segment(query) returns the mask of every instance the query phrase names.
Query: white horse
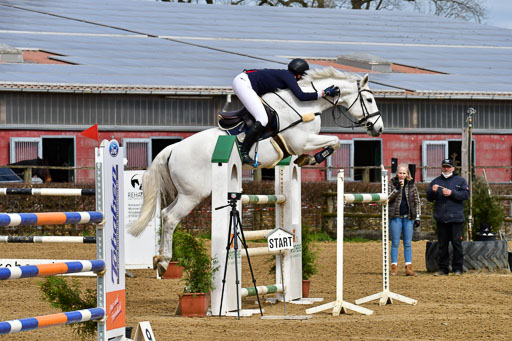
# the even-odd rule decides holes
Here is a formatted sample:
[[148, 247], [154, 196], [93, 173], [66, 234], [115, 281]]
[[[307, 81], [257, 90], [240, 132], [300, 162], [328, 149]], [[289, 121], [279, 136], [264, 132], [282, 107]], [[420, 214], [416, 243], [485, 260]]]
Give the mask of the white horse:
[[[161, 211], [163, 225], [161, 239], [160, 256], [156, 257], [154, 265], [161, 273], [165, 272], [172, 255], [172, 238], [176, 225], [189, 214], [191, 210], [211, 193], [211, 159], [218, 137], [227, 133], [219, 128], [212, 128], [193, 135], [162, 150], [156, 157], [143, 175], [142, 185], [144, 198], [139, 217], [129, 228], [130, 234], [137, 236], [145, 229], [155, 212], [158, 196], [171, 199], [172, 203]], [[287, 151], [293, 155], [302, 155], [322, 148], [331, 147], [335, 150], [339, 147], [339, 140], [337, 136], [320, 135], [321, 121], [319, 113], [338, 105], [344, 106], [352, 117], [354, 126], [365, 126], [369, 136], [378, 136], [382, 133], [383, 123], [373, 95], [368, 86], [368, 74], [362, 78], [358, 76], [341, 72], [332, 68], [309, 70], [299, 84], [303, 91], [310, 92], [333, 85], [339, 87], [340, 95], [335, 98], [323, 98], [313, 101], [300, 101], [288, 90], [280, 90], [275, 93], [268, 93], [262, 97], [279, 115], [280, 134], [285, 143]], [[263, 168], [272, 168], [284, 155], [268, 138], [259, 142], [258, 151], [258, 160]], [[315, 163], [314, 157], [302, 158], [301, 165]], [[303, 122], [294, 125], [299, 119]]]

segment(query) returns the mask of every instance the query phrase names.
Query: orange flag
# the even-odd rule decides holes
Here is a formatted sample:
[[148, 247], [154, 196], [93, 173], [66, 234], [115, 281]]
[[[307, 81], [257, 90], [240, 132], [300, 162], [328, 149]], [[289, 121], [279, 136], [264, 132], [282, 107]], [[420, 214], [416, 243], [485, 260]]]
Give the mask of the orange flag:
[[96, 124], [88, 128], [80, 133], [82, 135], [88, 138], [94, 139], [98, 141], [99, 144], [99, 137], [98, 128], [98, 124]]

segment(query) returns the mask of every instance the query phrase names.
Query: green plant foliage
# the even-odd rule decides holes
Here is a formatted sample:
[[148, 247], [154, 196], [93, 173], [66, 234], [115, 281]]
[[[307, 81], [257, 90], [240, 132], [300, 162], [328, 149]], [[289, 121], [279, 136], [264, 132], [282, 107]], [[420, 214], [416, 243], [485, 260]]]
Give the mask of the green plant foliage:
[[483, 177], [477, 177], [472, 185], [473, 191], [473, 197], [472, 214], [474, 221], [474, 231], [478, 230], [481, 223], [488, 223], [493, 227], [492, 231], [496, 232], [502, 227], [505, 214], [503, 207], [499, 201], [490, 195], [489, 186]]
[[[71, 285], [62, 277], [50, 276], [39, 282], [42, 299], [49, 302], [51, 306], [59, 309], [64, 312], [93, 308], [97, 306], [96, 290], [86, 289], [83, 293], [83, 297], [80, 296], [81, 289], [80, 284], [76, 278], [71, 278]], [[96, 321], [89, 321], [85, 322], [67, 325], [73, 329], [73, 332], [79, 336], [83, 340], [89, 339], [94, 337], [96, 333]]]
[[178, 226], [175, 230], [173, 234], [172, 252], [172, 256], [171, 261], [177, 262], [178, 261], [179, 263], [180, 259], [184, 258], [184, 253], [183, 242], [187, 236], [185, 235], [189, 234], [185, 232]]
[[310, 279], [312, 275], [317, 274], [317, 267], [316, 260], [317, 256], [316, 251], [312, 243], [313, 243], [314, 239], [313, 238], [312, 227], [308, 225], [304, 224], [302, 227], [302, 279], [306, 280]]
[[310, 234], [311, 241], [318, 242], [331, 242], [335, 241], [329, 234], [325, 232], [320, 231], [318, 232], [312, 232], [308, 233]]
[[212, 276], [219, 268], [217, 260], [210, 260], [206, 247], [204, 245], [203, 240], [197, 238], [185, 232], [182, 232], [180, 249], [182, 253], [180, 259], [178, 259], [179, 265], [183, 266], [184, 270], [184, 275], [183, 280], [185, 283], [184, 293], [209, 293], [213, 288]]

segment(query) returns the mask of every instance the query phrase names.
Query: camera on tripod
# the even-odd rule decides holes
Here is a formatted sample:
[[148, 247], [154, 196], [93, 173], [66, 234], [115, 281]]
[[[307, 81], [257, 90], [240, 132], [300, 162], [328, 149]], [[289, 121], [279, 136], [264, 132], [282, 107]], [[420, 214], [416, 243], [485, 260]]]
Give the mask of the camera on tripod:
[[242, 195], [242, 193], [234, 192], [228, 192], [228, 201], [230, 202], [234, 201], [235, 202], [241, 199]]

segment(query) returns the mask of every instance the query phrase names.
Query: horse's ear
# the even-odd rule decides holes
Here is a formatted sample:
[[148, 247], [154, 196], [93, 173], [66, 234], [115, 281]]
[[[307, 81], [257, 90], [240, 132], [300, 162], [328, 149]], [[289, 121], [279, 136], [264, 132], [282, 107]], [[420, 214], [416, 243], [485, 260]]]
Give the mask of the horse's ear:
[[360, 85], [361, 89], [362, 88], [366, 87], [368, 83], [369, 76], [370, 75], [366, 74], [365, 75], [362, 79]]

